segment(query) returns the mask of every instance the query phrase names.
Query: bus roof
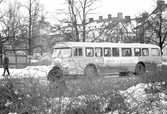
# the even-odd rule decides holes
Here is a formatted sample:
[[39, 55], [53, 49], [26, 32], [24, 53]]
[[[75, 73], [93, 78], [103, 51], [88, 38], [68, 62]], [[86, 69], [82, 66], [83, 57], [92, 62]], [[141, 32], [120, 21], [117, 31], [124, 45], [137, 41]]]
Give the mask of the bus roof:
[[100, 43], [90, 42], [59, 42], [55, 44], [53, 48], [69, 47], [140, 47], [138, 48], [143, 47], [145, 47], [150, 48], [148, 47], [155, 48], [159, 48], [159, 46], [151, 44], [147, 44], [133, 43], [116, 43], [104, 42]]

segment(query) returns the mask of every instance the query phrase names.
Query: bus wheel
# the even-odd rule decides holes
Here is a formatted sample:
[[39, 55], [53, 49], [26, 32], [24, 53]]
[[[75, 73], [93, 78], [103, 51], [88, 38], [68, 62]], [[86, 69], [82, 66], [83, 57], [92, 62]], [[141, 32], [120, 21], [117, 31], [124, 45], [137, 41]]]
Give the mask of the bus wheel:
[[94, 77], [98, 75], [96, 67], [94, 65], [90, 65], [86, 67], [84, 72], [84, 76], [89, 77]]
[[144, 73], [145, 72], [146, 72], [145, 66], [143, 64], [139, 63], [136, 65], [135, 72], [135, 74], [138, 75], [140, 75]]

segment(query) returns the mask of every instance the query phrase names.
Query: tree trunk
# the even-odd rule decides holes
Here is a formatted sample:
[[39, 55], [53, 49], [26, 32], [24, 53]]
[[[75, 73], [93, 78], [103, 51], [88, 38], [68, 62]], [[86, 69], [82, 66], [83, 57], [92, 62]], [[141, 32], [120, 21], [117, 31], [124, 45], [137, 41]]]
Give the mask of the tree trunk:
[[[2, 49], [3, 45], [0, 41], [0, 63], [2, 63], [2, 58], [3, 50]], [[1, 37], [0, 36], [0, 38], [1, 38]]]

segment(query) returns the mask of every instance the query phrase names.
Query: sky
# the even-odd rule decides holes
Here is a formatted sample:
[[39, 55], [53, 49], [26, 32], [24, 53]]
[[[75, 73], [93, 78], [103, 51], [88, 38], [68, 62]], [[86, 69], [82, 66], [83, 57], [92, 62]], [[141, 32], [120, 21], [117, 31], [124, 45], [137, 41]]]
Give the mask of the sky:
[[[135, 18], [135, 17], [140, 15], [141, 13], [146, 11], [149, 12], [153, 11], [155, 9], [157, 0], [99, 0], [96, 5], [97, 5], [98, 9], [97, 8], [96, 14], [95, 14], [91, 16], [95, 19], [98, 19], [99, 16], [103, 16], [103, 18], [107, 18], [108, 14], [110, 14], [113, 16], [111, 17], [116, 17], [119, 12], [123, 13], [123, 17], [126, 16], [131, 16], [131, 18]], [[49, 17], [47, 14], [47, 17], [52, 18], [54, 17], [50, 15], [55, 15], [55, 13], [56, 9], [60, 9], [64, 7], [65, 6], [64, 3], [65, 0], [39, 0], [41, 4], [43, 4], [49, 15]], [[16, 1], [21, 1], [23, 3], [29, 0], [18, 0]], [[163, 0], [165, 1], [166, 4], [167, 2], [167, 0]], [[15, 1], [13, 0], [8, 0], [11, 1]]]
[[[110, 14], [113, 16], [111, 17], [116, 17], [118, 12], [124, 13], [123, 14], [123, 16], [128, 16], [135, 17], [135, 16], [140, 14], [140, 13], [145, 11], [149, 11], [155, 8], [156, 2], [158, 0], [99, 0], [101, 1], [97, 4], [98, 8], [97, 13], [95, 16], [94, 14], [94, 18], [99, 18], [97, 17], [102, 16], [107, 18], [107, 15]], [[47, 10], [52, 11], [53, 11], [57, 8], [61, 8], [63, 5], [63, 0], [40, 0], [44, 5]], [[167, 0], [164, 1], [167, 3]]]

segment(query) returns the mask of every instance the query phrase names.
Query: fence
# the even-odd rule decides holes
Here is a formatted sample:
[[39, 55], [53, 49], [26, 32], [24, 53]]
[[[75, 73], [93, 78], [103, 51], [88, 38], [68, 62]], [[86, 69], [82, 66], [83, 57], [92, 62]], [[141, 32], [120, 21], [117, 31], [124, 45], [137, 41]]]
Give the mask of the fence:
[[[28, 55], [22, 55], [12, 54], [8, 54], [9, 62], [9, 68], [24, 68], [28, 65], [27, 56]], [[3, 65], [2, 61], [0, 61], [0, 62], [0, 66], [2, 69]]]

